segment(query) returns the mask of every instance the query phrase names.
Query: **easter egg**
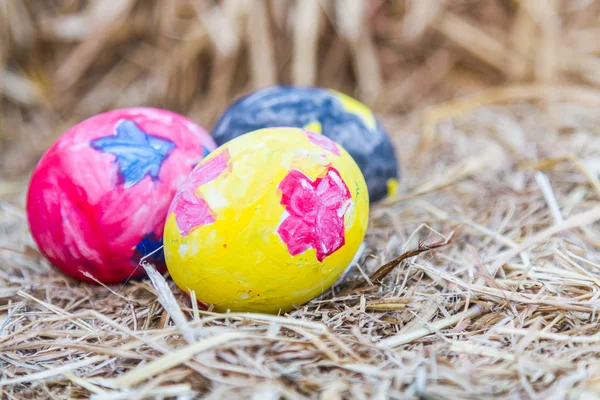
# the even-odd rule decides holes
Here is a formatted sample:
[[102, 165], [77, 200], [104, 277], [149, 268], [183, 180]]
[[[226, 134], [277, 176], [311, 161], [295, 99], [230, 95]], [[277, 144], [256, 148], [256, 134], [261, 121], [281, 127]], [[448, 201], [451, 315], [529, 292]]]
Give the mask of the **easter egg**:
[[248, 311], [270, 313], [285, 312], [314, 298], [330, 287], [346, 268], [359, 248], [367, 229], [369, 208], [368, 192], [364, 178], [357, 164], [343, 148], [324, 136], [298, 128], [267, 128], [243, 135], [218, 148], [197, 166], [175, 196], [169, 210], [164, 232], [165, 256], [170, 275], [178, 286], [187, 293], [193, 291], [200, 302], [214, 305], [217, 311]]
[[[67, 274], [84, 281], [98, 281], [108, 285], [144, 275], [144, 269], [137, 266], [141, 258], [161, 248], [164, 223], [170, 203], [177, 190], [192, 170], [216, 145], [206, 130], [184, 117], [166, 110], [136, 107], [110, 111], [92, 117], [72, 127], [43, 155], [33, 172], [27, 196], [27, 216], [32, 236], [42, 254], [56, 267]], [[164, 269], [164, 256], [161, 250], [147, 258]]]
[[347, 150], [361, 168], [366, 180], [371, 201], [375, 202], [396, 191], [399, 176], [397, 159], [391, 141], [373, 112], [368, 107], [351, 97], [337, 91], [314, 87], [274, 86], [257, 91], [242, 98], [229, 107], [212, 129], [212, 134], [217, 144], [221, 145], [241, 135], [258, 129], [283, 126], [305, 128], [327, 136]]

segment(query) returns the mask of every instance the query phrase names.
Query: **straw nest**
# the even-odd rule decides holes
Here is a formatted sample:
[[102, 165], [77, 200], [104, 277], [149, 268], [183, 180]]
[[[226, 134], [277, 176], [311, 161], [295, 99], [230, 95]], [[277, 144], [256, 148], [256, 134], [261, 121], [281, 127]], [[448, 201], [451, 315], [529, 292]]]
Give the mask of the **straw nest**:
[[[600, 387], [600, 332], [597, 309], [600, 304], [600, 141], [598, 135], [600, 95], [600, 3], [596, 1], [341, 1], [145, 1], [10, 0], [0, 3], [0, 177], [0, 394], [7, 398], [228, 398], [285, 399], [482, 398], [598, 398]], [[321, 84], [353, 94], [377, 109], [397, 144], [403, 166], [402, 195], [375, 205], [362, 255], [348, 276], [320, 298], [283, 316], [220, 314], [201, 310], [162, 276], [113, 287], [85, 285], [69, 279], [50, 267], [36, 250], [27, 231], [23, 200], [29, 170], [50, 143], [71, 124], [106, 109], [142, 104], [181, 111], [208, 128], [225, 105], [244, 92], [276, 83]]]

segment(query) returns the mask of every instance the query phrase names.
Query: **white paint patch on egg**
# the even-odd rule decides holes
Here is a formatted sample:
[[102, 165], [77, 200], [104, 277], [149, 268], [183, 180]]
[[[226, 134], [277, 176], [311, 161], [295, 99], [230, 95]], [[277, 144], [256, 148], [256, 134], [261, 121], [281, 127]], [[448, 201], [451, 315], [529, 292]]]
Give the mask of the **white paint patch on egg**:
[[342, 205], [337, 211], [338, 216], [341, 217], [346, 213], [347, 210], [348, 212], [352, 204], [353, 203], [351, 199], [350, 199], [345, 202]]
[[222, 191], [211, 188], [207, 188], [202, 191], [205, 199], [212, 209], [224, 208], [230, 205], [230, 204], [225, 195]]
[[186, 244], [181, 244], [178, 249], [178, 253], [183, 257], [185, 256], [188, 250], [188, 245]]
[[281, 215], [278, 225], [279, 228], [281, 225], [290, 215], [288, 211], [284, 210]]
[[193, 255], [197, 254], [199, 250], [197, 242], [191, 242], [191, 249], [189, 249], [189, 255]]

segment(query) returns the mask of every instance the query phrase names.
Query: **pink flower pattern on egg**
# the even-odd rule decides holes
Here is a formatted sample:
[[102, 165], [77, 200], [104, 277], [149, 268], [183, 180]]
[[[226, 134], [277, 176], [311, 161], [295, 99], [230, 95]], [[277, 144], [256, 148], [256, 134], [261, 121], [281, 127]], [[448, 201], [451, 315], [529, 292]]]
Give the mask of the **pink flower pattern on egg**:
[[284, 218], [277, 231], [282, 241], [286, 244], [291, 255], [297, 255], [311, 248], [315, 248], [317, 259], [321, 262], [328, 256], [336, 251], [345, 244], [344, 229], [344, 217], [351, 203], [351, 193], [337, 170], [329, 166], [325, 175], [312, 181], [300, 171], [292, 170], [278, 185], [282, 193], [281, 204], [286, 207]]
[[200, 226], [210, 224], [215, 221], [215, 216], [209, 205], [205, 199], [194, 194], [198, 187], [215, 180], [219, 176], [223, 173], [231, 171], [231, 165], [229, 164], [230, 156], [229, 151], [226, 150], [208, 161], [198, 165], [191, 174], [189, 180], [178, 194], [173, 202], [173, 206], [169, 213], [175, 213], [177, 226], [183, 236], [187, 236], [191, 231]]

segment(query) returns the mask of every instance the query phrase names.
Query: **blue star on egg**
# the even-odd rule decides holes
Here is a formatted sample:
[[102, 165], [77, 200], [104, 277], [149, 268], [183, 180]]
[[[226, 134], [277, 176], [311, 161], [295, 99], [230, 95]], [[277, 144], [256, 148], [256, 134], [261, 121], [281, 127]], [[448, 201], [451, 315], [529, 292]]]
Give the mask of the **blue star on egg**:
[[115, 135], [100, 138], [95, 140], [90, 143], [91, 147], [99, 151], [115, 155], [119, 168], [120, 174], [124, 181], [125, 188], [129, 188], [142, 180], [145, 176], [150, 175], [153, 180], [157, 180], [159, 175], [161, 165], [175, 145], [172, 141], [154, 136], [148, 134], [142, 130], [131, 120], [123, 119], [117, 123], [115, 130]]

